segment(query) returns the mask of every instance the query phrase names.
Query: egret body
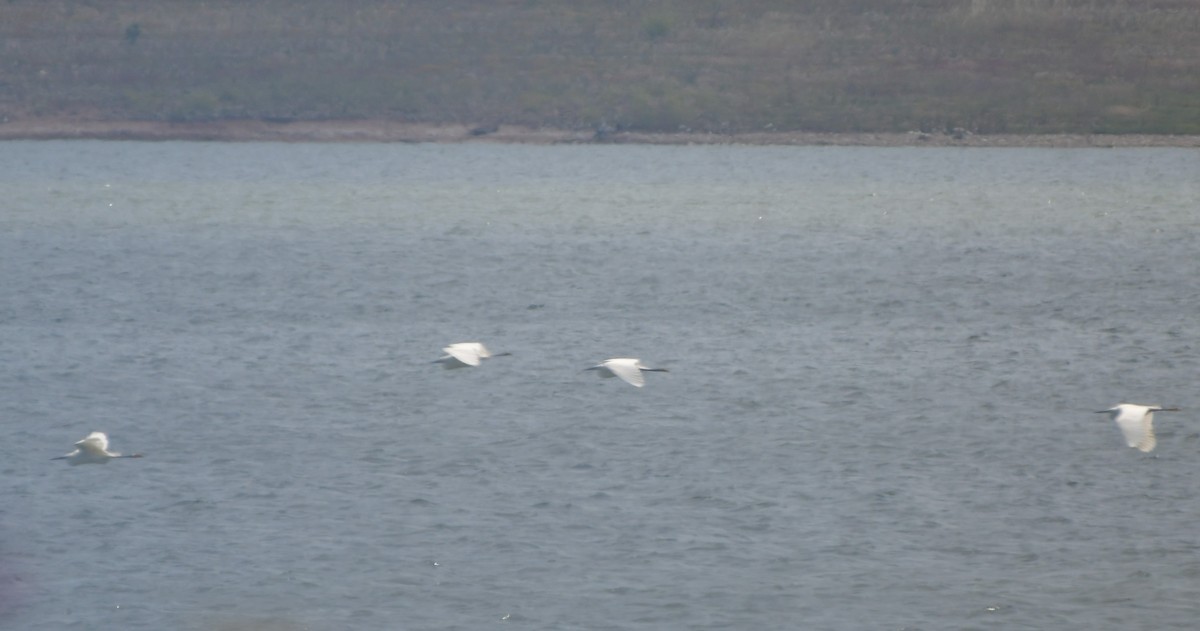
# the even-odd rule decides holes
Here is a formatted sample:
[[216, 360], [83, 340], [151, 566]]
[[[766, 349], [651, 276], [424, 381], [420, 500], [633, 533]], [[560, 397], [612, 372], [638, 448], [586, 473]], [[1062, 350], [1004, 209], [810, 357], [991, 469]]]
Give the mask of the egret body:
[[644, 365], [636, 358], [612, 358], [584, 370], [595, 370], [603, 378], [617, 377], [634, 386], [640, 388], [645, 385], [644, 372], [670, 372], [664, 368], [651, 368]]
[[1129, 447], [1136, 448], [1143, 452], [1150, 452], [1156, 447], [1156, 439], [1152, 425], [1154, 412], [1167, 411], [1179, 411], [1179, 408], [1166, 408], [1159, 406], [1123, 403], [1106, 410], [1097, 411], [1097, 413], [1108, 413], [1113, 421], [1118, 425]]
[[71, 466], [86, 464], [105, 464], [110, 460], [116, 458], [140, 458], [142, 454], [123, 455], [119, 453], [108, 451], [108, 439], [105, 433], [99, 432], [92, 432], [85, 438], [75, 443], [76, 449], [70, 453], [53, 459], [53, 460], [66, 459]]
[[479, 366], [482, 360], [488, 358], [511, 355], [509, 352], [493, 354], [481, 343], [475, 342], [453, 343], [441, 350], [447, 354], [434, 362], [441, 363], [445, 369], [453, 369]]

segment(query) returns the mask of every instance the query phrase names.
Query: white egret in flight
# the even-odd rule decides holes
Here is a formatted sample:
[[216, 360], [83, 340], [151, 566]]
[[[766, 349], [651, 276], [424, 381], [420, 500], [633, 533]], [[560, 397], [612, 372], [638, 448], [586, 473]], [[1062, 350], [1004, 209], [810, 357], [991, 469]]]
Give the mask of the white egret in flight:
[[645, 385], [644, 372], [670, 372], [664, 368], [651, 368], [644, 365], [636, 358], [612, 358], [584, 370], [596, 370], [601, 377], [606, 378], [617, 377], [634, 386], [640, 388]]
[[481, 343], [475, 342], [453, 343], [441, 350], [448, 354], [434, 362], [441, 363], [447, 369], [452, 369], [479, 366], [482, 360], [487, 358], [512, 355], [508, 352], [493, 354]]
[[122, 455], [118, 453], [108, 451], [108, 439], [105, 433], [99, 432], [92, 432], [85, 438], [75, 443], [76, 449], [70, 453], [53, 459], [53, 460], [66, 459], [71, 466], [86, 464], [105, 464], [112, 458], [141, 458], [141, 454]]
[[1123, 403], [1106, 410], [1097, 411], [1097, 413], [1108, 413], [1121, 430], [1128, 446], [1136, 448], [1143, 452], [1150, 452], [1156, 447], [1156, 439], [1152, 424], [1154, 412], [1167, 411], [1179, 411], [1181, 408], [1166, 408], [1159, 406], [1152, 406]]

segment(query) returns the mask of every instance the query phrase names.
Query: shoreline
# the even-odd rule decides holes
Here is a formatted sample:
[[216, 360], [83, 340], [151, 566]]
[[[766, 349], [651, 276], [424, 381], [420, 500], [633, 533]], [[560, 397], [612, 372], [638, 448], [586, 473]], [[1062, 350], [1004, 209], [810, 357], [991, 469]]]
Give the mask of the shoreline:
[[404, 143], [451, 143], [480, 142], [522, 144], [750, 145], [755, 146], [985, 147], [1104, 148], [1147, 147], [1200, 148], [1200, 136], [1151, 135], [1019, 134], [924, 133], [920, 132], [890, 133], [753, 132], [724, 134], [688, 132], [666, 133], [615, 131], [601, 134], [590, 130], [583, 131], [503, 125], [486, 128], [455, 124], [435, 124], [374, 120], [286, 121], [240, 120], [199, 122], [115, 121], [56, 118], [11, 120], [0, 123], [0, 140], [85, 140], [261, 142]]

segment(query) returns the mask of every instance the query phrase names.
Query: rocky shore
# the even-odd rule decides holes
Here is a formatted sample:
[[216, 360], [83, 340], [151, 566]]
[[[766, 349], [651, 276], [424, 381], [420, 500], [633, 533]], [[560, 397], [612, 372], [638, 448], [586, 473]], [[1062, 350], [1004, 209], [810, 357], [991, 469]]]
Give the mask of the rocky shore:
[[23, 119], [0, 122], [0, 140], [32, 140], [77, 139], [161, 141], [174, 140], [238, 142], [377, 142], [430, 143], [485, 142], [537, 144], [603, 143], [621, 144], [702, 145], [722, 144], [804, 146], [875, 146], [1049, 147], [1066, 148], [1091, 147], [1177, 147], [1200, 148], [1200, 136], [1146, 135], [1084, 135], [1062, 134], [1032, 135], [979, 135], [959, 130], [946, 133], [816, 133], [781, 131], [724, 134], [687, 132], [655, 133], [613, 130], [570, 130], [499, 125], [495, 126], [444, 125], [377, 120], [282, 121], [244, 120], [197, 122], [128, 121], [59, 119]]

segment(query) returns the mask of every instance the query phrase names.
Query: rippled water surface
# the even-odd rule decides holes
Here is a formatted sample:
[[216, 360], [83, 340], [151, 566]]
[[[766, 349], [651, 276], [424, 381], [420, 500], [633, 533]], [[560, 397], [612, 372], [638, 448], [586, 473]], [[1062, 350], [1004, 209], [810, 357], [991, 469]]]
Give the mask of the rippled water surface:
[[[7, 453], [0, 467], [0, 626], [29, 630], [568, 629], [1194, 629], [1200, 609], [1200, 323], [1200, 154], [1193, 150], [1086, 150], [0, 142], [0, 423]], [[1091, 413], [1122, 401], [1180, 405], [1184, 412], [1158, 415], [1159, 448], [1149, 456], [1127, 448], [1107, 417]], [[146, 457], [78, 468], [50, 461], [92, 430], [108, 431], [114, 448]], [[581, 370], [614, 355], [669, 368], [640, 390]], [[448, 342], [476, 340], [512, 354], [471, 370], [447, 371], [432, 363]]]

